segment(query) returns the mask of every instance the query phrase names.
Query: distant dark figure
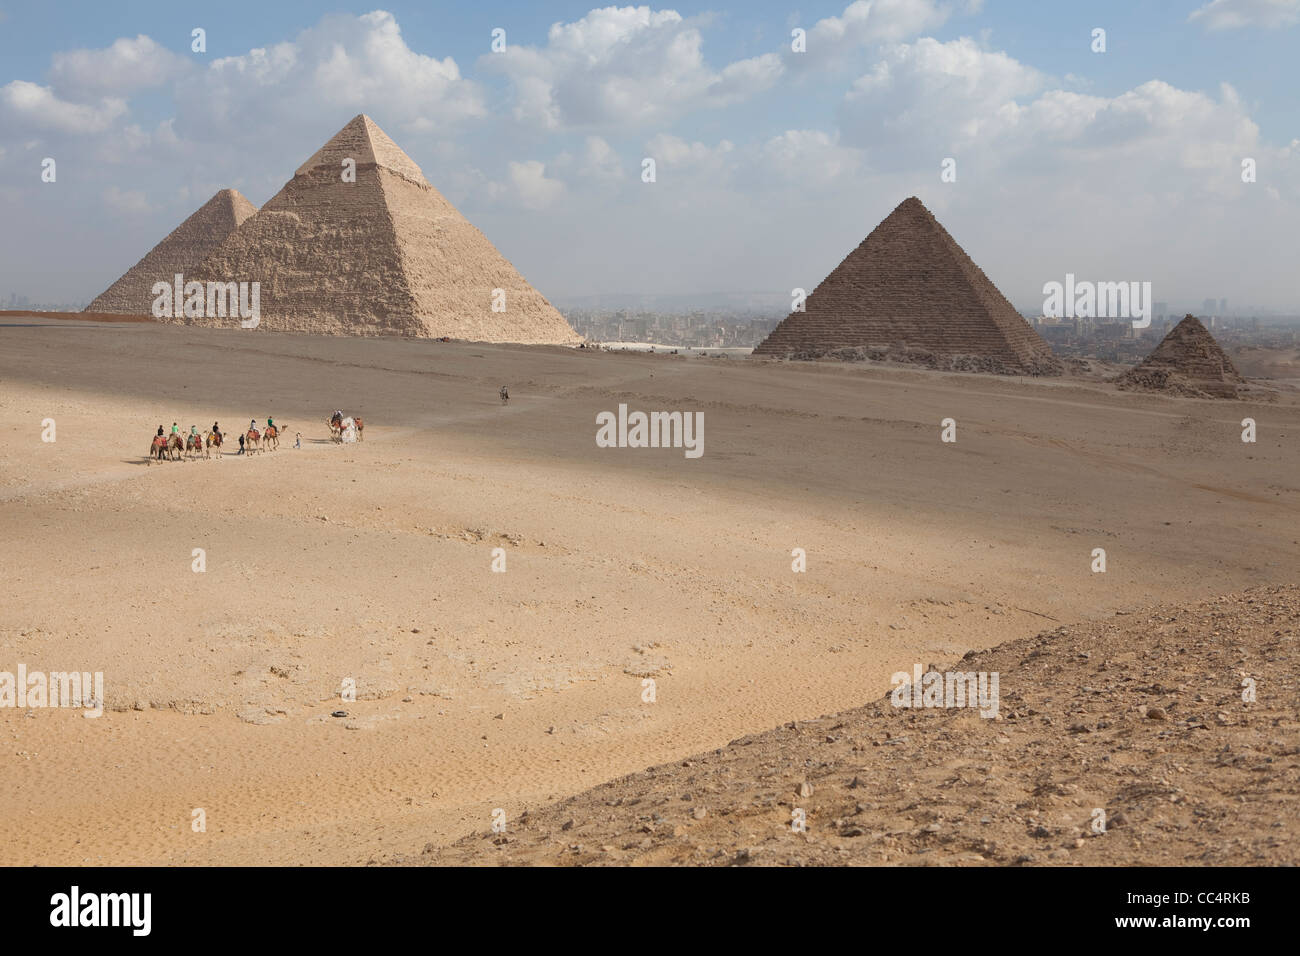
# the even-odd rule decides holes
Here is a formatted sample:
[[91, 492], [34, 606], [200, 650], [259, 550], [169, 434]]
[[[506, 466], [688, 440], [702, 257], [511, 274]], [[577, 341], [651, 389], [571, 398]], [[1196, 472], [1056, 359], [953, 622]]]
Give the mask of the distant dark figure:
[[245, 437], [242, 433], [239, 437], [239, 441], [240, 449], [239, 454], [244, 455]]
[[503, 385], [500, 389], [500, 397], [503, 404], [508, 403], [509, 397], [507, 387]]

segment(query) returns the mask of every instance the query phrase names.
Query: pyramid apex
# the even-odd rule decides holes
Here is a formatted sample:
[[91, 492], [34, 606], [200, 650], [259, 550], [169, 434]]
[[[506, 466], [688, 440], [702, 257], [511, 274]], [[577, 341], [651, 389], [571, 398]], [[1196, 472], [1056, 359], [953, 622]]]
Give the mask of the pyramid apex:
[[359, 113], [349, 121], [302, 165], [295, 172], [295, 176], [304, 175], [319, 167], [327, 167], [336, 172], [344, 160], [352, 159], [358, 167], [369, 165], [383, 168], [421, 185], [428, 185], [419, 166], [396, 144], [368, 114]]

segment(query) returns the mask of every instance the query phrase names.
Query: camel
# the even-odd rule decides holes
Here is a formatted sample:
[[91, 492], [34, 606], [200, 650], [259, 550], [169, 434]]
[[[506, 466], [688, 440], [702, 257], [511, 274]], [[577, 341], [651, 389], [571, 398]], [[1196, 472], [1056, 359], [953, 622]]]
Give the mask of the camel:
[[204, 441], [202, 436], [197, 434], [186, 435], [185, 448], [187, 458], [191, 453], [196, 457], [200, 455], [207, 457]]
[[267, 450], [274, 450], [278, 448], [278, 430], [276, 426], [272, 425], [266, 428], [263, 437], [263, 441]]
[[247, 455], [261, 450], [261, 436], [257, 429], [250, 429], [246, 434], [245, 451]]
[[162, 462], [167, 451], [168, 441], [163, 435], [155, 435], [151, 440], [150, 448], [147, 457], [149, 465], [155, 458]]
[[185, 446], [184, 441], [179, 434], [171, 434], [167, 440], [166, 448], [168, 456], [170, 460], [184, 460]]
[[215, 448], [218, 459], [220, 459], [222, 454], [221, 451], [222, 439], [219, 433], [211, 432], [207, 435], [206, 441], [207, 453], [210, 458], [211, 450]]
[[331, 440], [336, 443], [342, 442], [342, 419], [336, 416], [327, 421], [330, 430]]

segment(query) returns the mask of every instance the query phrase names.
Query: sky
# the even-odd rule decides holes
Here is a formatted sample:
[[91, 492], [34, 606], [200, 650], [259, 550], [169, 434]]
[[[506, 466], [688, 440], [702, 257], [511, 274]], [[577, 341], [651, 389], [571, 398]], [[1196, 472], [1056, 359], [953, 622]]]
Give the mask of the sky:
[[[0, 0], [0, 303], [12, 292], [42, 302], [89, 301], [219, 189], [234, 186], [260, 206], [353, 115], [369, 114], [541, 292], [560, 305], [612, 294], [789, 296], [793, 288], [813, 289], [901, 200], [919, 197], [1015, 305], [1032, 310], [1053, 280], [1151, 281], [1153, 298], [1175, 304], [1227, 298], [1232, 308], [1300, 312], [1300, 0], [1013, 2], [965, 0], [757, 0], [607, 8], [564, 2], [391, 3], [225, 2], [16, 3]], [[645, 159], [655, 160], [655, 181], [642, 181]], [[43, 181], [44, 160], [54, 159], [54, 182]], [[195, 28], [204, 30], [205, 50], [193, 50]]]

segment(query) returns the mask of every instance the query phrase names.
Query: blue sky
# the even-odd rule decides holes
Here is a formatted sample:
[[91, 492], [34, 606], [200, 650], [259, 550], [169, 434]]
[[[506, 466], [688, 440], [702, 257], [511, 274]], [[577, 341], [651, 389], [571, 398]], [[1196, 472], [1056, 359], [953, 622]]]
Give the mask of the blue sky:
[[[1156, 299], [1193, 304], [1210, 295], [1247, 308], [1300, 309], [1295, 267], [1300, 199], [1300, 0], [1093, 3], [908, 0], [718, 3], [600, 9], [581, 3], [323, 5], [303, 2], [15, 4], [0, 0], [0, 217], [0, 290], [47, 301], [87, 300], [99, 292], [220, 187], [234, 186], [261, 205], [313, 151], [358, 111], [370, 114], [542, 292], [559, 301], [606, 293], [786, 295], [793, 286], [811, 288], [903, 198], [918, 194], [1013, 301], [1030, 308], [1044, 284], [1072, 272], [1084, 279], [1153, 281]], [[641, 183], [641, 161], [651, 155], [659, 166], [657, 183]], [[1257, 162], [1257, 182], [1241, 183], [1240, 163], [1247, 156]], [[807, 53], [790, 52], [793, 27], [808, 31]], [[506, 30], [507, 53], [490, 53], [491, 30]], [[190, 51], [190, 30], [207, 30], [207, 52]], [[957, 159], [957, 182], [940, 182], [940, 162]], [[57, 160], [57, 182], [39, 179], [43, 157]], [[1094, 27], [1106, 29], [1106, 53], [1090, 50]]]

